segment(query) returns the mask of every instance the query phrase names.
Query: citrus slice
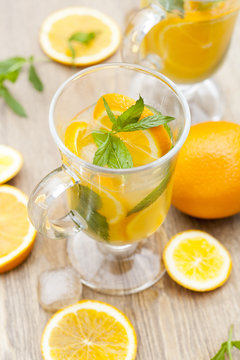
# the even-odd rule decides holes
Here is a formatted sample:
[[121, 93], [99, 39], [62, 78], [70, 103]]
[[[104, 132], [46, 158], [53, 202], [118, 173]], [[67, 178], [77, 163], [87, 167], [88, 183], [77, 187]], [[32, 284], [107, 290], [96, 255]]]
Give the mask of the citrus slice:
[[84, 7], [68, 7], [60, 10], [50, 15], [44, 22], [40, 31], [40, 43], [43, 50], [50, 58], [63, 64], [72, 65], [73, 61], [68, 40], [72, 35], [79, 32], [86, 33], [94, 32], [97, 35], [87, 44], [76, 42], [72, 42], [76, 56], [74, 60], [74, 65], [79, 66], [94, 64], [100, 62], [113, 54], [119, 46], [121, 37], [118, 25], [110, 18], [96, 9]]
[[170, 277], [185, 288], [196, 291], [209, 291], [218, 288], [226, 282], [230, 275], [232, 263], [230, 254], [220, 242], [206, 232], [196, 230], [184, 231], [186, 232], [179, 233], [172, 238], [167, 245], [164, 250], [163, 258], [166, 269]]
[[41, 347], [44, 360], [62, 360], [71, 359], [94, 360], [98, 359], [105, 360], [135, 360], [137, 343], [136, 336], [134, 329], [127, 317], [117, 309], [112, 306], [102, 302], [91, 300], [84, 300], [59, 311], [50, 319], [45, 328], [42, 336]]
[[2, 185], [0, 188], [0, 240], [0, 273], [13, 269], [25, 259], [32, 249], [36, 232], [28, 219], [27, 208], [27, 196], [15, 187], [7, 185]]
[[11, 147], [4, 145], [0, 145], [0, 184], [1, 184], [6, 182], [12, 178], [18, 173], [21, 168], [23, 163], [23, 159], [21, 154], [16, 150]]
[[[133, 163], [135, 167], [144, 165], [156, 160], [170, 150], [171, 142], [169, 137], [163, 126], [159, 126], [152, 129], [118, 133], [117, 135], [123, 140], [131, 154], [132, 155]], [[135, 100], [127, 96], [114, 93], [112, 94], [107, 94], [103, 96], [115, 116], [119, 116], [122, 112], [126, 111], [129, 107], [135, 104]], [[110, 130], [112, 128], [112, 124], [108, 116], [107, 116], [103, 101], [101, 97], [96, 104], [94, 111], [94, 118], [98, 123], [100, 127], [106, 130]], [[140, 118], [140, 120], [145, 117], [153, 115], [152, 111], [146, 107], [145, 107]]]
[[85, 122], [81, 121], [73, 121], [67, 128], [65, 134], [65, 144], [68, 149], [76, 155], [78, 155], [77, 144], [78, 139], [81, 139], [81, 141], [86, 133], [87, 125], [89, 125]]

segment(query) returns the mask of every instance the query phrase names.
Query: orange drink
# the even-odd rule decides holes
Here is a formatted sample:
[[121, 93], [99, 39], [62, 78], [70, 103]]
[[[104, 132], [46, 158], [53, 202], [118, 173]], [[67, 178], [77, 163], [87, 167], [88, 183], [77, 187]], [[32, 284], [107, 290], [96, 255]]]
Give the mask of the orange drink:
[[[116, 178], [97, 174], [93, 177], [89, 177], [88, 174], [81, 174], [82, 182], [69, 190], [70, 207], [81, 215], [88, 224], [88, 231], [90, 235], [98, 240], [106, 241], [111, 244], [125, 244], [137, 241], [153, 234], [163, 221], [170, 207], [172, 182], [170, 180], [167, 185], [164, 178], [159, 184], [159, 178], [156, 183], [149, 178], [139, 190], [135, 183], [129, 182], [123, 175]], [[93, 163], [94, 155], [98, 148], [93, 136], [95, 131], [110, 131], [112, 127], [111, 121], [105, 110], [102, 98], [94, 105], [74, 117], [66, 127], [65, 136], [65, 145], [76, 155], [89, 163]], [[149, 129], [127, 132], [120, 132], [115, 135], [123, 141], [131, 155], [133, 167], [143, 166], [158, 159], [167, 153], [171, 148], [173, 141], [164, 126], [160, 125]], [[116, 93], [103, 95], [116, 117], [135, 103], [132, 98]], [[141, 206], [137, 208], [156, 188], [159, 188], [159, 195], [153, 203], [148, 206]], [[154, 114], [146, 105], [139, 120]], [[171, 176], [170, 168], [167, 178]]]
[[[204, 80], [212, 75], [223, 61], [229, 47], [234, 27], [238, 14], [236, 10], [239, 5], [239, 0], [217, 1], [193, 1], [185, 0], [185, 11], [183, 16], [179, 16], [176, 12], [167, 13], [165, 18], [153, 27], [145, 37], [143, 43], [143, 51], [145, 54], [152, 53], [157, 54], [161, 59], [161, 72], [162, 72], [178, 83], [193, 83]], [[149, 0], [142, 0], [142, 6], [148, 6], [150, 2]]]

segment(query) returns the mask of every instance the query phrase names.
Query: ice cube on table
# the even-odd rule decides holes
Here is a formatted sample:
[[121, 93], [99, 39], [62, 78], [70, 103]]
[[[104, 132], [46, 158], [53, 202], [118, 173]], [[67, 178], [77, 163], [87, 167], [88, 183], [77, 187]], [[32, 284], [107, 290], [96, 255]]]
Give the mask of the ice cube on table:
[[81, 298], [82, 292], [82, 286], [79, 275], [73, 268], [69, 267], [65, 267], [44, 272], [40, 275], [38, 283], [38, 289], [39, 301], [42, 308], [48, 311], [55, 311], [64, 307], [72, 304], [76, 302]]

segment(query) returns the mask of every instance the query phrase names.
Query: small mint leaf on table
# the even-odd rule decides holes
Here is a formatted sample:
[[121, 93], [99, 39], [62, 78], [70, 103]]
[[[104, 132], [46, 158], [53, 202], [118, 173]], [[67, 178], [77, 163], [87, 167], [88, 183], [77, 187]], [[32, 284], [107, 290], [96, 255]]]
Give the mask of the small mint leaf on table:
[[212, 358], [210, 359], [213, 360], [225, 360], [225, 354], [227, 350], [227, 344], [226, 342], [222, 344], [220, 349], [216, 355]]
[[31, 62], [29, 69], [29, 76], [28, 78], [30, 82], [31, 82], [33, 86], [37, 91], [42, 92], [44, 88], [43, 84], [38, 75], [32, 61]]
[[240, 341], [232, 341], [232, 339], [233, 325], [231, 325], [229, 332], [228, 340], [222, 344], [220, 349], [215, 356], [210, 359], [213, 360], [225, 360], [225, 355], [227, 355], [229, 360], [233, 360], [232, 353], [232, 348], [234, 347], [240, 350]]
[[23, 57], [12, 57], [14, 58], [10, 58], [3, 61], [0, 61], [0, 75], [4, 75], [15, 72], [16, 71], [21, 69], [23, 65], [27, 62], [27, 59]]
[[1, 83], [0, 90], [0, 96], [3, 97], [3, 98], [9, 107], [17, 114], [22, 117], [27, 117], [27, 115], [24, 109], [20, 103], [16, 100], [6, 87], [2, 84]]
[[232, 345], [236, 348], [240, 350], [240, 341], [232, 341]]

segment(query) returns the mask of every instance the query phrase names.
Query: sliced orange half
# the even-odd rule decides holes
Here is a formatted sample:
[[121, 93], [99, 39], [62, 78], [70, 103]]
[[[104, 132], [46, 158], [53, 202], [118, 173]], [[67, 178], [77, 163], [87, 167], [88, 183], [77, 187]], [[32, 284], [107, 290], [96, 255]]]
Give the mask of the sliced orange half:
[[0, 145], [0, 184], [7, 182], [9, 180], [15, 176], [20, 170], [22, 166], [23, 162], [23, 158], [21, 154], [18, 151], [11, 147], [4, 145]]
[[232, 266], [231, 256], [224, 246], [217, 240], [206, 232], [195, 230], [189, 230], [175, 235], [168, 243], [164, 251], [163, 257], [165, 266], [169, 276], [179, 284], [186, 288], [196, 291], [209, 291], [217, 288], [224, 284], [227, 280], [229, 278]]
[[87, 44], [76, 42], [72, 43], [76, 54], [74, 61], [74, 65], [79, 66], [84, 66], [97, 63], [105, 59], [113, 54], [119, 46], [121, 38], [119, 27], [112, 19], [96, 9], [84, 7], [68, 7], [60, 10], [50, 15], [44, 22], [40, 31], [40, 43], [43, 50], [50, 58], [63, 64], [72, 65], [73, 61], [69, 47], [68, 40], [72, 35], [79, 32], [88, 33], [93, 32], [96, 34], [94, 39], [93, 39]]
[[27, 196], [15, 187], [7, 185], [2, 185], [0, 188], [0, 257], [0, 273], [10, 270], [17, 266], [25, 259], [32, 249], [36, 233], [28, 218], [27, 209]]
[[91, 300], [84, 300], [59, 311], [50, 319], [45, 328], [42, 336], [41, 347], [44, 360], [62, 360], [71, 359], [94, 360], [98, 359], [105, 360], [134, 360], [136, 356], [137, 341], [135, 331], [132, 325], [126, 316], [116, 308], [108, 304], [102, 302]]

